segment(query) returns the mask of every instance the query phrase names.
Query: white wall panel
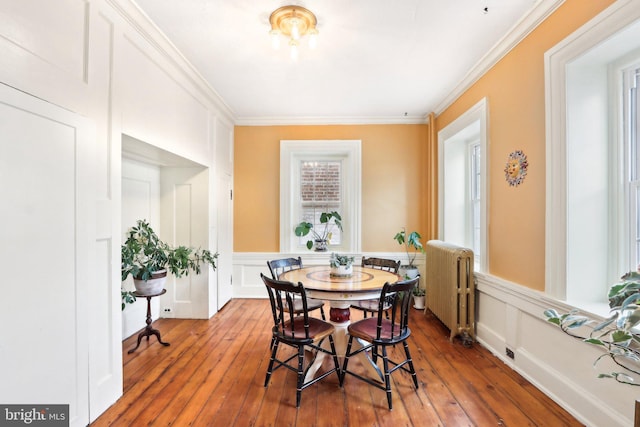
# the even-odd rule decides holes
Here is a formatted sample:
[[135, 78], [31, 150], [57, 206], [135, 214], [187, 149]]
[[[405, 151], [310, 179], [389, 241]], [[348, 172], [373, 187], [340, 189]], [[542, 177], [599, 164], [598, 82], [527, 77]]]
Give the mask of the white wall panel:
[[107, 261], [111, 260], [113, 251], [112, 245], [113, 239], [97, 239], [95, 246], [96, 267], [90, 287], [91, 298], [88, 299], [90, 331], [98, 331], [102, 333], [91, 333], [89, 337], [91, 350], [89, 355], [90, 419], [92, 421], [111, 405], [121, 394], [123, 385], [122, 372], [121, 342], [122, 338], [121, 327], [121, 322], [114, 322], [114, 310], [120, 318], [120, 296], [119, 289], [114, 289], [113, 283], [119, 280], [117, 276], [114, 278], [112, 266]]
[[94, 260], [90, 249], [95, 237], [91, 171], [94, 157], [93, 134], [90, 122], [79, 116], [0, 84], [0, 218], [0, 241], [7, 243], [0, 247], [0, 256], [5, 284], [0, 302], [0, 324], [16, 326], [3, 328], [0, 343], [0, 365], [2, 381], [0, 401], [17, 404], [39, 403], [70, 404], [70, 425], [75, 426], [88, 424], [88, 298], [93, 297], [88, 291]]
[[88, 41], [88, 25], [87, 14], [89, 3], [85, 0], [60, 0], [52, 1], [30, 0], [1, 0], [0, 7], [0, 81], [75, 111], [84, 112], [87, 104], [86, 89], [86, 45]]
[[[122, 210], [121, 214], [122, 222], [122, 229], [119, 238], [123, 241], [129, 228], [135, 225], [137, 220], [144, 219], [148, 221], [156, 233], [160, 234], [160, 167], [128, 159], [122, 159]], [[127, 305], [122, 315], [122, 338], [128, 337], [145, 326], [146, 314], [146, 299], [142, 298], [132, 304]], [[160, 298], [152, 298], [152, 319], [158, 319], [160, 311]], [[130, 276], [124, 283], [124, 287], [129, 290], [134, 290], [134, 285]], [[120, 277], [116, 281], [120, 283]]]
[[[49, 141], [58, 136], [46, 119], [28, 125], [42, 136], [12, 150], [31, 149], [10, 154], [27, 156], [29, 162], [12, 162], [9, 168], [0, 168], [0, 177], [5, 178], [0, 186], [5, 198], [39, 196], [37, 203], [25, 205], [23, 212], [4, 202], [2, 208], [14, 215], [3, 217], [14, 228], [6, 227], [1, 231], [17, 253], [28, 251], [43, 262], [28, 266], [38, 274], [33, 276], [38, 285], [48, 284], [39, 296], [45, 297], [56, 290], [50, 307], [25, 295], [25, 290], [19, 286], [20, 298], [10, 292], [3, 301], [30, 300], [22, 316], [40, 308], [38, 316], [28, 320], [17, 317], [25, 337], [11, 336], [17, 340], [52, 331], [51, 340], [67, 327], [67, 317], [88, 309], [92, 314], [71, 333], [56, 341], [54, 351], [39, 349], [19, 359], [4, 335], [0, 341], [0, 366], [18, 366], [9, 376], [2, 375], [3, 387], [22, 373], [15, 398], [32, 383], [31, 376], [41, 373], [51, 387], [33, 388], [35, 398], [66, 387], [86, 388], [68, 399], [64, 390], [55, 395], [72, 403], [72, 416], [83, 425], [93, 420], [122, 393], [120, 286], [118, 262], [122, 229], [131, 225], [120, 222], [121, 210], [126, 211], [131, 204], [121, 202], [121, 139], [125, 130], [147, 142], [200, 164], [214, 167], [216, 138], [233, 139], [233, 117], [227, 107], [131, 0], [0, 0], [0, 83], [17, 88], [21, 91], [89, 118], [95, 126], [95, 152], [82, 166], [92, 167], [71, 196], [68, 183], [69, 159], [56, 157], [69, 152]], [[216, 209], [215, 192], [210, 185], [203, 195], [198, 196], [206, 206], [200, 235], [208, 245], [215, 240], [215, 229], [208, 220], [209, 210]], [[89, 194], [91, 215], [67, 216], [69, 197], [80, 198]], [[199, 288], [194, 298], [203, 303], [205, 316], [208, 298], [206, 284]], [[26, 135], [1, 134], [0, 149]], [[68, 279], [72, 270], [87, 288], [70, 288]], [[4, 109], [0, 115], [0, 125], [26, 122], [14, 119]], [[72, 259], [68, 251], [71, 234], [79, 258]], [[139, 322], [144, 323], [145, 304], [139, 302], [140, 309]], [[79, 381], [76, 374], [82, 371], [91, 375], [88, 380]], [[84, 279], [85, 269], [100, 277], [92, 280]], [[54, 279], [41, 277], [46, 270], [57, 272]], [[81, 233], [69, 234], [69, 227], [81, 225]], [[34, 320], [51, 315], [53, 320], [44, 324]], [[79, 349], [88, 342], [90, 348], [79, 356]], [[16, 180], [13, 171], [24, 173], [24, 179]], [[232, 171], [227, 151], [224, 167]], [[88, 421], [85, 416], [87, 406], [91, 407]], [[34, 227], [20, 222], [34, 220]], [[56, 321], [55, 310], [61, 310], [60, 318]], [[54, 170], [52, 178], [42, 176]], [[5, 310], [0, 316], [15, 314]], [[154, 301], [156, 314], [160, 301]], [[0, 393], [12, 388], [1, 387]], [[88, 242], [81, 238], [92, 235]]]
[[88, 114], [96, 119], [96, 161], [94, 171], [94, 187], [96, 202], [96, 240], [95, 244], [96, 264], [96, 279], [90, 283], [90, 294], [96, 296], [90, 299], [90, 330], [103, 332], [91, 334], [89, 362], [90, 368], [90, 417], [92, 421], [112, 404], [122, 393], [122, 315], [120, 305], [118, 257], [120, 253], [119, 215], [115, 214], [119, 208], [119, 169], [114, 173], [114, 151], [117, 150], [119, 159], [119, 142], [114, 148], [113, 133], [113, 112], [112, 83], [114, 64], [114, 36], [117, 18], [111, 13], [109, 17], [92, 2], [88, 8], [89, 42], [89, 60], [87, 72], [90, 97], [91, 101], [88, 106]]
[[210, 162], [208, 133], [209, 129], [209, 112], [204, 104], [194, 97], [172, 74], [170, 69], [164, 68], [157, 61], [150, 46], [141, 40], [134, 41], [126, 36], [122, 44], [122, 58], [123, 74], [127, 78], [120, 79], [118, 92], [122, 101], [122, 122], [123, 132], [183, 157], [204, 164]]
[[215, 136], [216, 148], [215, 152], [216, 158], [216, 164], [220, 172], [223, 172], [229, 175], [233, 175], [233, 126], [225, 121], [218, 118], [215, 121]]
[[[161, 174], [161, 237], [173, 245], [182, 245], [197, 248], [209, 248], [209, 211], [209, 170], [203, 167], [163, 167]], [[169, 276], [166, 284], [167, 294], [162, 297], [163, 308], [171, 308], [171, 314], [164, 312], [161, 314], [168, 317], [209, 319], [209, 302], [209, 276], [212, 272], [211, 267], [203, 264], [202, 273], [198, 275], [191, 273], [180, 278]]]
[[478, 317], [478, 322], [487, 325], [491, 325], [492, 333], [502, 337], [506, 336], [506, 309], [507, 305], [502, 301], [490, 295], [484, 294], [482, 302], [484, 303], [477, 305]]

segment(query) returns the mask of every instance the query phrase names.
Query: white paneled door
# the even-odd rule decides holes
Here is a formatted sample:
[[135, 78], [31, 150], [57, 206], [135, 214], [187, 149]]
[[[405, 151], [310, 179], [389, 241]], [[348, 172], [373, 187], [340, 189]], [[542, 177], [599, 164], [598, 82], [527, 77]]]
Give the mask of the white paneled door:
[[0, 264], [2, 272], [2, 296], [0, 300], [0, 401], [4, 404], [70, 404], [70, 426], [86, 426], [89, 421], [89, 353], [87, 300], [92, 297], [87, 291], [94, 263], [95, 221], [92, 177], [95, 137], [90, 121], [80, 116], [4, 85], [0, 84], [0, 242]]

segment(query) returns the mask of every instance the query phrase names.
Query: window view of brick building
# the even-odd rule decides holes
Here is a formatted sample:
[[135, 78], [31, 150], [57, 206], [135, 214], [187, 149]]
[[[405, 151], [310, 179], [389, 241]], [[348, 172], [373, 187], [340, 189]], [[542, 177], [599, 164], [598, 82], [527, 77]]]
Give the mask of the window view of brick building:
[[[322, 212], [338, 211], [340, 214], [341, 206], [341, 162], [337, 161], [302, 161], [300, 169], [300, 188], [301, 192], [300, 196], [303, 220], [314, 223], [314, 228], [319, 229], [325, 226], [318, 221]], [[341, 235], [340, 231], [337, 227], [333, 227], [332, 232], [332, 236], [330, 244], [336, 245], [341, 243]]]

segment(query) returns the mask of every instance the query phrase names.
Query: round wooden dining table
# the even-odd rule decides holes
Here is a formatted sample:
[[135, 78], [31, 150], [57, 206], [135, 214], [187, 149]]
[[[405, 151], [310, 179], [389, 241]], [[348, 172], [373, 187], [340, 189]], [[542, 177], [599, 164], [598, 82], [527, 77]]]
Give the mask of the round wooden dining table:
[[[348, 332], [347, 328], [350, 322], [350, 307], [353, 301], [375, 299], [379, 299], [380, 295], [385, 283], [394, 283], [402, 279], [399, 275], [389, 271], [358, 266], [353, 266], [353, 274], [349, 277], [335, 277], [330, 274], [330, 266], [314, 266], [291, 270], [280, 274], [279, 279], [295, 283], [302, 283], [305, 289], [307, 297], [321, 300], [330, 301], [330, 320], [335, 326], [334, 340], [339, 357], [343, 357], [346, 352], [348, 337]], [[366, 352], [362, 352], [361, 363], [372, 377], [382, 381], [383, 377], [380, 368], [373, 361]], [[321, 352], [307, 375], [307, 379], [311, 378], [320, 367], [325, 354]]]
[[331, 306], [330, 315], [330, 320], [335, 323], [350, 322], [350, 306], [353, 301], [373, 299], [378, 299], [385, 283], [394, 283], [400, 279], [399, 275], [388, 271], [358, 266], [353, 266], [353, 274], [349, 277], [335, 277], [330, 274], [330, 266], [315, 266], [292, 270], [282, 273], [279, 278], [294, 283], [301, 282], [305, 289], [307, 296], [311, 298], [329, 301]]

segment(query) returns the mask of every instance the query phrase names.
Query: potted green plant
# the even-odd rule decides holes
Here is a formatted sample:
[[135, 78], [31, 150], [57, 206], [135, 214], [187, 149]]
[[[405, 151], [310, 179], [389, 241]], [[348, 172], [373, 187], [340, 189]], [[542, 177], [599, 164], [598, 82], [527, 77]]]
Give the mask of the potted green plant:
[[[177, 277], [187, 276], [192, 270], [195, 274], [201, 273], [201, 263], [210, 264], [215, 271], [218, 253], [213, 254], [209, 250], [180, 246], [174, 247], [161, 240], [146, 220], [138, 220], [136, 225], [129, 229], [126, 240], [121, 247], [121, 278], [123, 282], [130, 274], [133, 278], [138, 295], [153, 295], [159, 293], [163, 288], [167, 273], [170, 272]], [[132, 291], [121, 290], [123, 310], [126, 303], [131, 303], [135, 301], [135, 295]]]
[[354, 256], [343, 255], [332, 253], [330, 259], [330, 265], [331, 269], [330, 274], [333, 277], [352, 277], [353, 269]]
[[420, 243], [421, 235], [416, 231], [412, 231], [408, 235], [404, 227], [394, 237], [398, 244], [403, 245], [408, 257], [408, 265], [403, 266], [404, 274], [407, 278], [411, 279], [417, 277], [418, 273], [418, 269], [415, 265], [415, 259], [418, 251], [424, 254], [425, 250], [421, 242]]
[[424, 309], [425, 307], [424, 302], [425, 304], [425, 296], [426, 292], [425, 289], [418, 286], [417, 286], [412, 290], [414, 303], [414, 308], [419, 309]]
[[[621, 383], [640, 387], [640, 334], [637, 327], [640, 323], [640, 274], [636, 272], [630, 272], [621, 277], [620, 282], [611, 286], [608, 295], [609, 305], [612, 313], [609, 318], [599, 323], [589, 317], [579, 314], [577, 309], [572, 310], [568, 313], [560, 314], [554, 309], [548, 309], [544, 311], [547, 321], [559, 327], [562, 331], [570, 336], [601, 348], [604, 352], [594, 361], [594, 366], [603, 359], [609, 359], [619, 368], [612, 372], [599, 373], [598, 378], [612, 378]], [[590, 333], [578, 333], [586, 330]]]
[[342, 219], [340, 215], [337, 211], [332, 211], [330, 212], [322, 212], [320, 216], [320, 223], [322, 226], [315, 229], [312, 223], [305, 221], [300, 222], [294, 229], [295, 235], [299, 237], [310, 236], [306, 244], [307, 249], [311, 250], [311, 248], [315, 246], [315, 251], [327, 251], [327, 245], [330, 241], [332, 236], [332, 231], [334, 226], [342, 231]]

